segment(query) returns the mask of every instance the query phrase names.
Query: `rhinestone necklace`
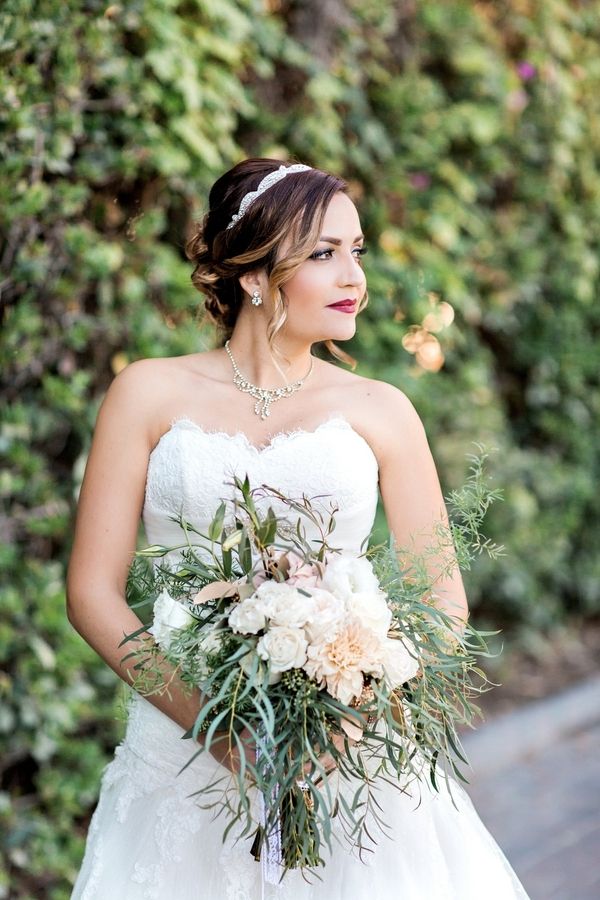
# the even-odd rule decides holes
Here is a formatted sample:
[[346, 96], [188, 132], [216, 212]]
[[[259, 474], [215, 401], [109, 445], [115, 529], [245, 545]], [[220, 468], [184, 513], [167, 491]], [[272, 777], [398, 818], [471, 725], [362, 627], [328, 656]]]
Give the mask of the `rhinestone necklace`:
[[288, 397], [301, 388], [313, 370], [314, 357], [311, 357], [311, 363], [308, 373], [302, 378], [284, 387], [269, 389], [261, 388], [248, 381], [241, 373], [236, 363], [229, 346], [229, 339], [224, 346], [232, 364], [234, 372], [233, 383], [242, 391], [248, 393], [256, 400], [254, 407], [255, 414], [259, 415], [264, 421], [270, 414], [270, 404], [278, 400]]

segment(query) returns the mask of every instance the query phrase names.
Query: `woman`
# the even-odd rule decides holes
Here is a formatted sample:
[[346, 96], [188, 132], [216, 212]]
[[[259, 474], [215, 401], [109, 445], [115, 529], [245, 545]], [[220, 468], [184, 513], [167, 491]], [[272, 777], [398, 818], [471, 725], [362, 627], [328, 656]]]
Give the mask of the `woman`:
[[[379, 486], [390, 530], [400, 546], [421, 541], [446, 514], [438, 478], [420, 420], [408, 399], [391, 385], [359, 376], [312, 356], [312, 345], [323, 341], [337, 359], [354, 363], [334, 342], [351, 339], [368, 294], [361, 259], [365, 249], [358, 214], [340, 178], [300, 164], [283, 165], [272, 159], [249, 159], [224, 174], [211, 189], [209, 212], [188, 246], [195, 286], [206, 295], [206, 309], [228, 339], [222, 348], [177, 358], [141, 360], [130, 365], [113, 381], [100, 410], [80, 497], [74, 545], [68, 573], [68, 611], [72, 624], [126, 683], [132, 676], [119, 641], [141, 625], [123, 598], [141, 513], [149, 542], [172, 546], [181, 542], [181, 532], [169, 516], [181, 513], [202, 531], [223, 497], [234, 472], [275, 486], [286, 495], [329, 495], [338, 505], [335, 545], [358, 553], [373, 524]], [[190, 755], [189, 742], [179, 739], [195, 720], [203, 698], [186, 693], [175, 681], [169, 695], [133, 698], [126, 737], [104, 775], [100, 801], [91, 825], [84, 862], [72, 896], [84, 900], [155, 898], [165, 900], [257, 900], [261, 897], [326, 900], [424, 900], [527, 897], [522, 887], [460, 788], [454, 792], [457, 809], [446, 791], [403, 792], [386, 786], [380, 797], [391, 838], [382, 836], [370, 860], [363, 861], [337, 844], [319, 879], [309, 885], [294, 871], [278, 886], [266, 885], [245, 841], [220, 841], [225, 823], [198, 807], [189, 795], [219, 768], [235, 770], [239, 760], [222, 745], [214, 745], [181, 775], [177, 774]], [[462, 582], [457, 570], [439, 583], [439, 601], [460, 627], [469, 615]]]

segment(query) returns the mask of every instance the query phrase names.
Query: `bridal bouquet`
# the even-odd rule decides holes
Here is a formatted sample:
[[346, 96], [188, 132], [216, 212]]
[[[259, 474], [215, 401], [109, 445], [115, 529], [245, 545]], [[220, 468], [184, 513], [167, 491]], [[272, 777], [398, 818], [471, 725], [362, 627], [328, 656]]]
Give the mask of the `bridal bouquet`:
[[[485, 676], [476, 666], [476, 656], [487, 654], [485, 635], [466, 625], [457, 632], [455, 622], [435, 605], [435, 592], [427, 561], [401, 553], [393, 546], [376, 548], [371, 558], [337, 550], [329, 544], [335, 528], [335, 507], [324, 515], [305, 496], [298, 502], [265, 485], [253, 489], [247, 479], [234, 481], [236, 496], [227, 522], [227, 502], [221, 503], [204, 535], [182, 518], [174, 518], [185, 532], [186, 544], [175, 549], [155, 545], [137, 553], [140, 560], [155, 558], [151, 573], [132, 566], [129, 588], [141, 603], [153, 602], [153, 619], [123, 641], [134, 641], [139, 676], [135, 687], [143, 693], [168, 690], [164, 659], [182, 681], [201, 690], [204, 702], [188, 738], [203, 738], [190, 748], [190, 761], [224, 738], [240, 758], [239, 772], [197, 787], [205, 806], [228, 816], [224, 837], [239, 822], [242, 836], [254, 833], [253, 854], [262, 861], [266, 880], [275, 882], [292, 868], [312, 870], [323, 864], [323, 845], [330, 847], [334, 818], [352, 844], [362, 849], [372, 820], [384, 828], [374, 790], [380, 778], [404, 788], [410, 779], [429, 777], [436, 788], [439, 760], [462, 779], [455, 757], [464, 761], [456, 728], [480, 711], [470, 700], [485, 687]], [[439, 530], [437, 550], [451, 545], [465, 564], [483, 547], [492, 554], [500, 549], [480, 539], [477, 525], [493, 493], [482, 487], [481, 462], [477, 460], [466, 488], [452, 498], [461, 515], [448, 532]], [[275, 499], [287, 509], [285, 517], [259, 510], [258, 497]], [[308, 520], [321, 539], [308, 542], [304, 525]], [[259, 815], [252, 806], [250, 790], [259, 790]], [[177, 549], [177, 563], [167, 565], [167, 554]]]

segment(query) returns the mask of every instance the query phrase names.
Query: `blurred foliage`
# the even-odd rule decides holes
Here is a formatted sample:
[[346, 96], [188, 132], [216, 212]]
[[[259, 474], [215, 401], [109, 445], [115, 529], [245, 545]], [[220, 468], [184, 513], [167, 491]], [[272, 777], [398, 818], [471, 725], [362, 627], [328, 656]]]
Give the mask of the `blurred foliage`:
[[473, 439], [498, 448], [493, 473], [506, 498], [492, 510], [487, 533], [508, 547], [504, 559], [482, 563], [468, 578], [469, 598], [479, 622], [533, 633], [550, 629], [570, 615], [591, 616], [600, 609], [599, 509], [597, 503], [600, 394], [598, 387], [600, 196], [600, 52], [600, 1], [516, 0], [502, 2], [355, 0], [137, 0], [111, 5], [97, 0], [6, 0], [0, 12], [0, 265], [2, 420], [0, 435], [1, 732], [3, 741], [0, 816], [5, 864], [0, 874], [0, 896], [66, 898], [77, 869], [102, 766], [120, 730], [113, 676], [72, 631], [64, 616], [64, 584], [76, 499], [99, 403], [114, 373], [138, 357], [185, 354], [211, 345], [213, 334], [198, 322], [198, 302], [181, 246], [214, 178], [244, 155], [293, 156], [349, 178], [372, 251], [366, 259], [371, 301], [348, 348], [359, 361], [358, 373], [395, 383], [409, 394], [424, 419], [446, 487], [459, 484]]

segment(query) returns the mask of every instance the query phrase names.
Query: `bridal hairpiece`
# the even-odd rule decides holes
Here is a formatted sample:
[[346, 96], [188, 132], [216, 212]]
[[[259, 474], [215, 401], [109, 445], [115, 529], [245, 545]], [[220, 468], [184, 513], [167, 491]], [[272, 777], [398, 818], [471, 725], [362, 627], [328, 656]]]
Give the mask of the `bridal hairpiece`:
[[294, 164], [290, 166], [281, 165], [279, 168], [268, 174], [261, 180], [257, 188], [253, 191], [246, 193], [242, 199], [237, 213], [234, 214], [226, 229], [227, 230], [233, 227], [243, 216], [251, 204], [265, 191], [284, 178], [289, 174], [310, 170], [312, 167], [302, 164]]

